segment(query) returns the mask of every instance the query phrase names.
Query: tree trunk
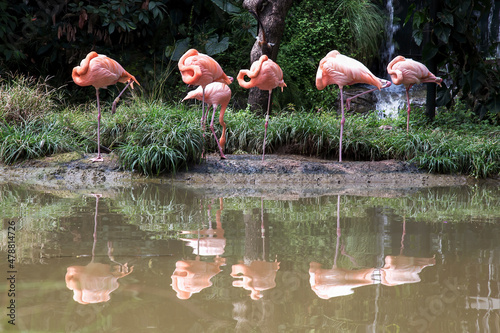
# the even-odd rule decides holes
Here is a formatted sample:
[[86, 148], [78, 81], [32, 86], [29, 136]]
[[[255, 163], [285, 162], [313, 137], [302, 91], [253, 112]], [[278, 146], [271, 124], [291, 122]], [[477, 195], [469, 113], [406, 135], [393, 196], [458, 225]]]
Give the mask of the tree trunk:
[[[276, 61], [280, 44], [285, 28], [285, 17], [292, 4], [293, 0], [244, 0], [243, 7], [254, 13], [260, 20], [258, 38], [254, 44], [250, 56], [250, 64], [257, 60], [264, 54], [274, 61]], [[250, 104], [252, 110], [267, 110], [268, 95], [268, 91], [263, 91], [257, 88], [251, 88], [249, 93], [248, 104]]]

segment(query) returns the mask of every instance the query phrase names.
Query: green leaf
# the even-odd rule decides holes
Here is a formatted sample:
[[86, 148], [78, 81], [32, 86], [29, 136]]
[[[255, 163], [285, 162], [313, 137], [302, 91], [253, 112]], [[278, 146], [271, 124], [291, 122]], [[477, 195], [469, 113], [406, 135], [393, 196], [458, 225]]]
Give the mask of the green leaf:
[[37, 54], [40, 55], [46, 52], [50, 49], [52, 45], [51, 44], [47, 44], [41, 47], [37, 50]]
[[405, 26], [410, 20], [411, 19], [416, 8], [416, 7], [415, 3], [411, 3], [411, 4], [408, 8], [407, 13], [403, 26]]
[[177, 41], [174, 47], [170, 46], [165, 49], [165, 53], [166, 57], [170, 57], [173, 61], [178, 61], [183, 54], [189, 49], [190, 37]]
[[413, 30], [412, 35], [413, 38], [415, 42], [418, 46], [420, 46], [423, 40], [423, 32], [419, 30]]
[[457, 14], [458, 12], [458, 15], [464, 16], [468, 14], [469, 12], [469, 8], [471, 5], [471, 1], [469, 0], [465, 1], [460, 1], [457, 10], [458, 8]]
[[496, 95], [488, 101], [487, 107], [490, 113], [496, 114], [500, 113], [500, 94], [498, 94]]
[[471, 88], [471, 92], [474, 94], [478, 92], [486, 83], [486, 76], [482, 71], [475, 69], [472, 72]]
[[120, 21], [115, 22], [124, 30], [126, 31], [127, 29], [127, 27], [125, 23], [126, 22]]
[[414, 29], [415, 27], [419, 28], [425, 24], [427, 21], [428, 23], [428, 19], [425, 13], [423, 12], [415, 12], [413, 19], [413, 25]]
[[424, 61], [430, 60], [431, 59], [435, 57], [439, 50], [437, 46], [432, 43], [428, 43], [424, 45], [422, 52], [422, 56]]
[[219, 37], [216, 33], [215, 35], [209, 38], [205, 45], [205, 50], [208, 56], [209, 55], [213, 55], [218, 54], [223, 52], [228, 48], [229, 44], [229, 37], [224, 37], [219, 43]]
[[454, 21], [453, 16], [454, 15], [446, 10], [443, 12], [439, 12], [438, 11], [437, 16], [441, 21], [442, 23], [447, 24], [451, 26], [453, 26]]
[[447, 87], [444, 83], [442, 83], [442, 87], [438, 87], [437, 90], [437, 97], [436, 102], [437, 106], [446, 106], [452, 100], [451, 89]]
[[229, 1], [225, 0], [211, 0], [214, 4], [225, 12], [231, 14], [239, 14], [240, 12], [240, 8], [230, 3]]
[[109, 34], [112, 34], [115, 30], [115, 25], [114, 23], [110, 23], [108, 28]]
[[439, 24], [440, 25], [436, 25], [434, 29], [434, 33], [435, 33], [437, 38], [446, 44], [448, 43], [451, 31], [451, 27]]

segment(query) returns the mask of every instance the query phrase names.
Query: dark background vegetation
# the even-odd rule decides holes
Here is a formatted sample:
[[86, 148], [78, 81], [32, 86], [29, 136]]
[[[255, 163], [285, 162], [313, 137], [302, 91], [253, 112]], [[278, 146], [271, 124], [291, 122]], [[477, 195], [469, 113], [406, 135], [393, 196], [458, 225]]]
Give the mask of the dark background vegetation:
[[[249, 56], [257, 28], [256, 20], [242, 6], [242, 0], [126, 0], [94, 1], [62, 0], [14, 1], [0, 0], [0, 75], [13, 72], [39, 77], [51, 77], [50, 84], [57, 87], [65, 85], [71, 96], [71, 102], [85, 102], [91, 97], [71, 82], [71, 71], [91, 49], [117, 60], [142, 83], [141, 91], [146, 97], [178, 102], [188, 89], [180, 80], [176, 62], [182, 53], [192, 47], [217, 59], [228, 75], [236, 76], [239, 70], [250, 66]], [[498, 18], [499, 4], [488, 0], [464, 1], [453, 0], [427, 1], [395, 1], [395, 19], [402, 27], [396, 36], [397, 52], [415, 57], [437, 70], [447, 83], [437, 94], [438, 105], [450, 106], [457, 97], [465, 102], [476, 116], [497, 115], [500, 109], [500, 76], [497, 62], [494, 58], [498, 46]], [[384, 31], [387, 20], [386, 1], [352, 0], [303, 0], [294, 2], [287, 16], [286, 27], [277, 62], [283, 69], [288, 87], [283, 94], [275, 94], [275, 101], [282, 108], [290, 104], [310, 110], [331, 106], [336, 94], [319, 94], [314, 85], [314, 78], [318, 62], [329, 50], [338, 49], [343, 53], [361, 60], [382, 77], [384, 69], [380, 56], [384, 42]], [[238, 108], [245, 108], [247, 93], [236, 84], [232, 88], [234, 105]], [[491, 35], [491, 17], [497, 36]]]

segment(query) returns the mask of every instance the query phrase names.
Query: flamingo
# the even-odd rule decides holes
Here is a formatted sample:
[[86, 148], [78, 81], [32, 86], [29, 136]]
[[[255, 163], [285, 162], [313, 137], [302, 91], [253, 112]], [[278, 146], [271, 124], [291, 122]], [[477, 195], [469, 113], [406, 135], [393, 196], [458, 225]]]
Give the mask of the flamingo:
[[[253, 87], [256, 87], [262, 90], [269, 90], [269, 95], [265, 126], [262, 161], [264, 161], [265, 153], [266, 139], [269, 116], [269, 114], [272, 90], [277, 87], [281, 87], [281, 91], [283, 91], [283, 87], [287, 87], [283, 79], [283, 73], [279, 65], [270, 59], [269, 59], [267, 55], [262, 55], [259, 59], [252, 64], [250, 70], [244, 69], [239, 71], [237, 78], [239, 85], [245, 89], [249, 89]], [[251, 81], [245, 81], [245, 76], [249, 77]]]
[[[231, 98], [231, 89], [224, 83], [218, 82], [214, 82], [207, 85], [204, 91], [202, 86], [200, 86], [196, 89], [189, 92], [183, 100], [192, 99], [196, 99], [201, 101], [205, 100], [206, 103], [213, 106], [213, 113], [210, 125], [210, 128], [216, 140], [219, 149], [221, 160], [226, 158], [223, 152], [226, 140], [225, 136], [226, 134], [226, 125], [223, 119], [225, 111]], [[220, 140], [216, 136], [213, 125], [216, 109], [219, 104], [221, 107], [219, 118], [219, 122], [223, 128]]]
[[96, 93], [98, 110], [97, 140], [98, 154], [96, 158], [90, 160], [94, 162], [99, 162], [103, 161], [100, 150], [100, 125], [101, 113], [99, 97], [99, 89], [116, 84], [117, 82], [128, 83], [115, 100], [112, 107], [113, 113], [116, 108], [116, 104], [122, 94], [129, 85], [133, 90], [133, 81], [140, 85], [133, 75], [129, 74], [118, 62], [104, 55], [98, 54], [94, 51], [92, 51], [81, 61], [80, 66], [73, 67], [72, 74], [72, 78], [75, 83], [80, 86], [88, 86], [92, 85], [96, 89]]
[[233, 79], [232, 77], [226, 75], [219, 64], [214, 59], [209, 56], [199, 52], [195, 49], [190, 49], [179, 59], [178, 66], [181, 73], [183, 82], [189, 85], [202, 86], [202, 116], [201, 120], [202, 132], [205, 128], [205, 89], [207, 85], [213, 82], [220, 82], [225, 83], [228, 85], [232, 83]]
[[342, 162], [342, 147], [343, 129], [345, 121], [343, 101], [343, 87], [346, 85], [352, 85], [358, 83], [363, 83], [375, 86], [376, 87], [349, 98], [346, 101], [346, 109], [349, 110], [351, 100], [362, 95], [373, 91], [377, 89], [382, 89], [390, 86], [391, 82], [377, 77], [364, 65], [360, 62], [352, 58], [342, 55], [338, 50], [332, 50], [320, 61], [316, 77], [316, 86], [318, 90], [322, 90], [327, 86], [331, 84], [338, 84], [340, 91], [341, 111], [342, 115], [341, 124], [339, 148], [339, 162]]
[[410, 109], [409, 91], [414, 84], [427, 83], [432, 82], [441, 86], [442, 79], [430, 72], [426, 66], [419, 62], [404, 57], [400, 55], [398, 55], [388, 64], [387, 69], [392, 81], [396, 85], [402, 84], [406, 87], [407, 109], [407, 133], [409, 130], [409, 119], [411, 108]]

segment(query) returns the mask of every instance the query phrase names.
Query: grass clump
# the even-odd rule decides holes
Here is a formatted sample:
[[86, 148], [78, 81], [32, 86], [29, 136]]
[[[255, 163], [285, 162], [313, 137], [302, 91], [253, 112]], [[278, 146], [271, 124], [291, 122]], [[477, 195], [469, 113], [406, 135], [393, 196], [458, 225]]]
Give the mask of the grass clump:
[[[362, 115], [347, 115], [344, 128], [343, 149], [344, 159], [362, 161], [393, 159], [410, 161], [431, 172], [467, 174], [477, 178], [500, 176], [500, 126], [475, 119], [469, 111], [459, 106], [452, 110], [439, 113], [430, 125], [418, 108], [412, 111], [410, 133], [406, 133], [406, 113], [402, 111], [397, 119], [380, 119], [373, 113]], [[167, 104], [136, 97], [122, 102], [116, 114], [111, 116], [107, 102], [102, 104], [101, 135], [101, 144], [116, 152], [124, 168], [150, 175], [173, 172], [200, 161], [203, 148], [207, 153], [219, 151], [208, 126], [204, 134], [200, 127], [200, 105], [195, 103], [191, 108], [181, 104]], [[45, 82], [34, 84], [21, 78], [8, 88], [3, 80], [0, 85], [2, 101], [10, 101], [8, 105], [1, 105], [0, 142], [0, 162], [11, 164], [24, 159], [30, 159], [67, 151], [96, 152], [97, 109], [94, 103], [72, 107], [63, 107], [58, 101], [54, 91], [45, 86]], [[336, 112], [314, 112], [302, 110], [284, 110], [270, 117], [266, 145], [266, 153], [280, 152], [313, 156], [337, 160], [341, 119]], [[248, 109], [238, 111], [228, 107], [225, 118], [228, 132], [225, 150], [226, 154], [243, 153], [262, 154], [265, 117], [256, 115]], [[14, 109], [10, 106], [23, 90], [28, 99], [38, 99], [19, 111], [5, 111]], [[379, 129], [381, 125], [392, 125], [392, 130]], [[216, 132], [219, 137], [222, 129], [216, 122]], [[42, 110], [32, 110], [38, 107]]]
[[46, 114], [52, 112], [57, 106], [58, 95], [59, 91], [49, 86], [47, 82], [48, 78], [44, 80], [31, 77], [27, 77], [19, 75], [12, 75], [5, 79], [0, 79], [0, 121], [4, 123], [20, 123], [33, 120], [42, 117]]
[[51, 116], [59, 106], [59, 91], [49, 86], [46, 80], [38, 79], [16, 75], [12, 75], [5, 79], [0, 79], [0, 161], [7, 164], [12, 164], [21, 160], [38, 158], [55, 153], [69, 151], [75, 149], [74, 141], [54, 120]]
[[[200, 161], [202, 148], [203, 136], [198, 119], [194, 116], [196, 112], [186, 109], [183, 105], [171, 106], [161, 103], [136, 99], [130, 104], [121, 106], [114, 116], [105, 111], [101, 120], [101, 144], [115, 150], [124, 168], [128, 170], [135, 170], [147, 175], [157, 175], [161, 173], [174, 172], [180, 168]], [[92, 138], [96, 137], [97, 119], [94, 111], [77, 111], [70, 113], [66, 112], [61, 114], [61, 121], [73, 132], [78, 133], [87, 138]]]
[[0, 131], [0, 161], [6, 164], [12, 164], [16, 162], [28, 159], [34, 159], [49, 155], [56, 153], [66, 152], [76, 149], [75, 143], [67, 133], [54, 122], [46, 122], [38, 120], [31, 121], [18, 124], [0, 124]]

